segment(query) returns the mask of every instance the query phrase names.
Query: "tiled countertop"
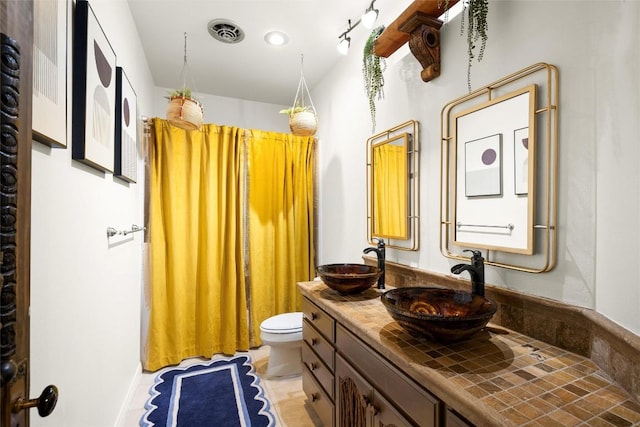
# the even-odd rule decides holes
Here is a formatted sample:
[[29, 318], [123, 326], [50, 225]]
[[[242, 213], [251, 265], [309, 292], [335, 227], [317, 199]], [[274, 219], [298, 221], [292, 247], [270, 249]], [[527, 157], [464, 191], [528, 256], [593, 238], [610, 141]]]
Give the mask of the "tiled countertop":
[[640, 405], [631, 399], [628, 393], [618, 386], [589, 359], [507, 329], [490, 324], [488, 330], [481, 331], [469, 340], [461, 343], [442, 345], [411, 335], [393, 320], [380, 301], [380, 291], [372, 288], [360, 294], [344, 296], [328, 288], [320, 281], [298, 283], [303, 295], [309, 298], [401, 370], [476, 425], [535, 426], [625, 426], [640, 425]]

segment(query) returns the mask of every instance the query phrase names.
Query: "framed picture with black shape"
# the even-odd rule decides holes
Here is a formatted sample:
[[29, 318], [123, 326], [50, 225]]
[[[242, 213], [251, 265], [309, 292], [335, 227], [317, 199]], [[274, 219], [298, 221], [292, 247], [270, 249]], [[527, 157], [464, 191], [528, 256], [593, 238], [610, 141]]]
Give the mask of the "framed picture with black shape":
[[122, 67], [116, 67], [116, 113], [115, 146], [114, 175], [126, 181], [135, 183], [137, 178], [137, 99], [136, 94]]
[[33, 5], [33, 62], [32, 127], [34, 140], [54, 148], [67, 148], [67, 143], [67, 27], [70, 0], [34, 0]]
[[114, 164], [116, 81], [116, 55], [87, 0], [78, 0], [76, 5], [75, 26], [75, 36], [73, 52], [73, 59], [72, 158], [87, 164], [101, 171], [113, 172]]

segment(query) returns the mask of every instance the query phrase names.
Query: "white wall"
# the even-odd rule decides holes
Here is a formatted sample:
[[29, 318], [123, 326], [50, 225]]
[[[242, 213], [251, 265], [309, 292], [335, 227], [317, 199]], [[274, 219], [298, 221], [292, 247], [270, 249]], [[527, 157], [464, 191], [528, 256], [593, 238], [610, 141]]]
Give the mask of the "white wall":
[[[523, 292], [595, 309], [635, 333], [640, 333], [640, 313], [637, 309], [640, 297], [640, 184], [638, 136], [640, 132], [640, 88], [637, 77], [640, 73], [640, 3], [625, 1], [490, 1], [489, 40], [483, 61], [472, 65], [473, 90], [540, 61], [558, 66], [560, 74], [559, 144], [560, 148], [558, 266], [550, 273], [532, 274], [487, 267], [487, 282]], [[320, 162], [319, 263], [359, 262], [366, 245], [366, 187], [365, 144], [372, 131], [361, 76], [361, 53], [368, 31], [358, 28], [352, 32], [351, 51], [312, 92], [319, 116]], [[378, 132], [413, 118], [421, 123], [421, 250], [416, 253], [388, 250], [388, 259], [427, 270], [448, 273], [453, 262], [442, 256], [439, 249], [440, 112], [445, 104], [467, 93], [466, 74], [466, 38], [459, 35], [460, 21], [459, 16], [441, 30], [442, 75], [431, 82], [423, 83], [419, 76], [420, 66], [406, 46], [389, 57], [385, 74], [385, 99], [378, 103]], [[391, 22], [407, 5], [380, 3], [380, 22]]]
[[[141, 165], [138, 184], [127, 184], [108, 173], [104, 174], [71, 159], [71, 141], [66, 149], [51, 149], [34, 141], [32, 153], [31, 292], [31, 396], [36, 397], [47, 384], [57, 384], [60, 394], [56, 410], [47, 418], [40, 418], [34, 410], [31, 415], [31, 426], [99, 427], [115, 425], [121, 411], [128, 409], [128, 394], [135, 385], [140, 368], [140, 328], [142, 233], [107, 240], [106, 229], [109, 225], [122, 230], [143, 222], [142, 196], [144, 187]], [[126, 1], [92, 0], [91, 4], [117, 55], [117, 63], [124, 68], [137, 94], [138, 115], [148, 115], [151, 110], [153, 83], [135, 27]]]

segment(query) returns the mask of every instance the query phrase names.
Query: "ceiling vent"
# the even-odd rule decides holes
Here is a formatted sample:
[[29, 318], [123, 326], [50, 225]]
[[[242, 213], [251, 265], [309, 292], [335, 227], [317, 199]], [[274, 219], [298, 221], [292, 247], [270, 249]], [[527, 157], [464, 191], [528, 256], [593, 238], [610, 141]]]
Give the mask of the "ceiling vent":
[[233, 22], [229, 20], [221, 19], [216, 19], [208, 22], [208, 30], [211, 36], [217, 40], [222, 42], [231, 44], [238, 43], [244, 39], [245, 35], [244, 31]]

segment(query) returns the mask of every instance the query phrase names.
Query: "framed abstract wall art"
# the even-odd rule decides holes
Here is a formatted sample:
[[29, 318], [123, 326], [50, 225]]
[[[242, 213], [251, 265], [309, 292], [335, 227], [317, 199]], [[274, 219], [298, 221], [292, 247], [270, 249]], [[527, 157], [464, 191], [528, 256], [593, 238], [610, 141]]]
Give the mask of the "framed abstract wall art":
[[80, 0], [76, 3], [73, 78], [73, 93], [72, 158], [80, 161], [102, 171], [113, 172], [114, 163], [116, 76], [116, 55], [98, 21], [88, 1]]
[[137, 178], [137, 97], [124, 71], [121, 67], [116, 67], [116, 117], [115, 142], [114, 175], [126, 181], [135, 183]]
[[63, 148], [67, 148], [67, 16], [69, 9], [69, 0], [35, 0], [33, 4], [33, 88], [32, 119], [33, 139], [48, 146]]

